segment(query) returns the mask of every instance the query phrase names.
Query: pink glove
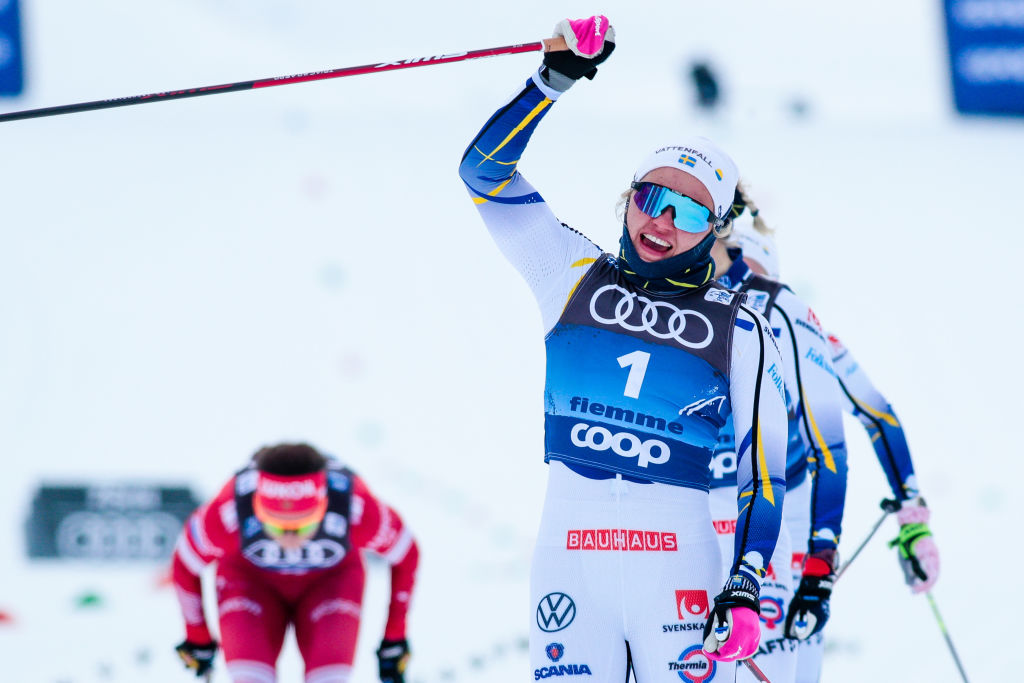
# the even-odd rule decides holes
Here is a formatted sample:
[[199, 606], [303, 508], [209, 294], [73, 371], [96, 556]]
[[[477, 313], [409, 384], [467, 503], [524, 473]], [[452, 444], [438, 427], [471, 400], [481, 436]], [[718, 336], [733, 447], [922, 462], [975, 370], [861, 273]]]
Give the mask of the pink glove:
[[757, 612], [747, 607], [730, 607], [725, 612], [725, 623], [722, 624], [717, 613], [713, 612], [711, 618], [714, 623], [704, 641], [703, 648], [709, 659], [726, 662], [749, 658], [757, 652], [760, 638], [760, 620]]
[[906, 581], [913, 593], [929, 592], [938, 579], [940, 568], [939, 553], [928, 526], [930, 511], [925, 505], [923, 499], [906, 500], [896, 514], [900, 526], [899, 535], [889, 545], [899, 550], [899, 560], [904, 572]]
[[610, 26], [609, 20], [603, 14], [582, 19], [564, 19], [557, 24], [554, 31], [554, 37], [564, 37], [570, 51], [582, 57], [592, 58], [600, 53], [606, 40], [611, 43], [615, 43], [615, 32]]

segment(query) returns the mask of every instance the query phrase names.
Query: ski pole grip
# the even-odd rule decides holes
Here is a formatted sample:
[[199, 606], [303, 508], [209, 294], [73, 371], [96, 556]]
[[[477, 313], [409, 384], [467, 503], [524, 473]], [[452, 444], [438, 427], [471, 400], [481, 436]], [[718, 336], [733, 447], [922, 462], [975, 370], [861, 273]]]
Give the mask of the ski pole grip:
[[887, 513], [894, 513], [900, 510], [902, 504], [898, 501], [893, 499], [883, 499], [880, 504], [882, 510]]
[[542, 40], [542, 52], [548, 52], [563, 51], [568, 50], [568, 46], [563, 36], [556, 37]]

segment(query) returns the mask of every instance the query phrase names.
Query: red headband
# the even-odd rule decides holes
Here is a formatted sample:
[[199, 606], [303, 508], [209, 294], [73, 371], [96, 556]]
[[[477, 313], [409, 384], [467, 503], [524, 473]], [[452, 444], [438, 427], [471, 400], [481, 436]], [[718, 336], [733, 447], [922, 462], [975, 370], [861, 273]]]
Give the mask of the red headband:
[[325, 470], [313, 474], [294, 476], [283, 476], [260, 472], [258, 477], [256, 490], [253, 500], [254, 511], [259, 521], [271, 523], [286, 529], [295, 529], [321, 520], [327, 509], [327, 475]]

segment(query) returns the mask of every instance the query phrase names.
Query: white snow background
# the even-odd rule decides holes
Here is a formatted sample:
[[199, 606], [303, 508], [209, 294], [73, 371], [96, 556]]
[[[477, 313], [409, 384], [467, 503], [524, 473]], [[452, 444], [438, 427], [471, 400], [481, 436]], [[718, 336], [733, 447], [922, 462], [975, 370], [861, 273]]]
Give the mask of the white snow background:
[[[163, 481], [188, 483], [206, 498], [263, 443], [302, 439], [343, 458], [402, 513], [422, 544], [422, 563], [410, 624], [412, 683], [533, 680], [522, 644], [533, 609], [526, 597], [529, 558], [545, 484], [542, 450], [543, 331], [529, 290], [491, 242], [456, 174], [462, 151], [488, 117], [535, 68], [540, 55], [527, 54], [0, 125], [0, 429], [4, 475], [0, 481], [0, 609], [15, 619], [0, 626], [1, 680], [17, 683], [170, 682], [190, 680], [171, 650], [184, 633], [172, 590], [156, 587], [161, 566], [27, 562], [22, 528], [32, 492], [41, 481]], [[709, 135], [731, 151], [779, 237], [783, 274], [845, 340], [896, 408], [907, 430], [944, 566], [935, 596], [973, 682], [1018, 679], [1008, 643], [1016, 628], [1015, 573], [1022, 565], [1014, 491], [1020, 479], [1021, 303], [1023, 121], [956, 117], [952, 108], [940, 2], [866, 0], [862, 3], [578, 1], [342, 3], [319, 0], [179, 0], [173, 2], [23, 0], [28, 92], [0, 108], [14, 110], [260, 78], [539, 40], [560, 18], [604, 12], [618, 30], [618, 50], [595, 79], [567, 93], [538, 129], [520, 167], [562, 219], [612, 250], [621, 232], [612, 210], [635, 165], [654, 145], [684, 132]], [[910, 597], [886, 540], [896, 531], [891, 520], [836, 588], [825, 681], [954, 681], [959, 679], [924, 597]], [[851, 476], [843, 548], [849, 554], [875, 521], [886, 484], [861, 427], [850, 421]], [[375, 655], [386, 610], [387, 572], [375, 564], [366, 594], [355, 681], [376, 681]], [[714, 116], [697, 110], [686, 69], [694, 59], [708, 58], [720, 74], [726, 102]], [[282, 681], [300, 681], [301, 665], [290, 643], [281, 660]], [[92, 609], [75, 609], [75, 598], [91, 590], [105, 599]]]

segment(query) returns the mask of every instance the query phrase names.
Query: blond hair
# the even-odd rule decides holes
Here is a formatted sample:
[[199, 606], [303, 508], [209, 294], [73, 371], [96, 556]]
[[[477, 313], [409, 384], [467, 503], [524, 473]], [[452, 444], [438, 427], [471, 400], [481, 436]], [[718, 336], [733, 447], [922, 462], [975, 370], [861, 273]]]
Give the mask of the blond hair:
[[751, 198], [748, 188], [741, 179], [737, 184], [737, 193], [742, 200], [746, 209], [751, 215], [754, 229], [758, 232], [765, 235], [772, 236], [776, 230], [769, 227], [760, 215], [760, 210]]

